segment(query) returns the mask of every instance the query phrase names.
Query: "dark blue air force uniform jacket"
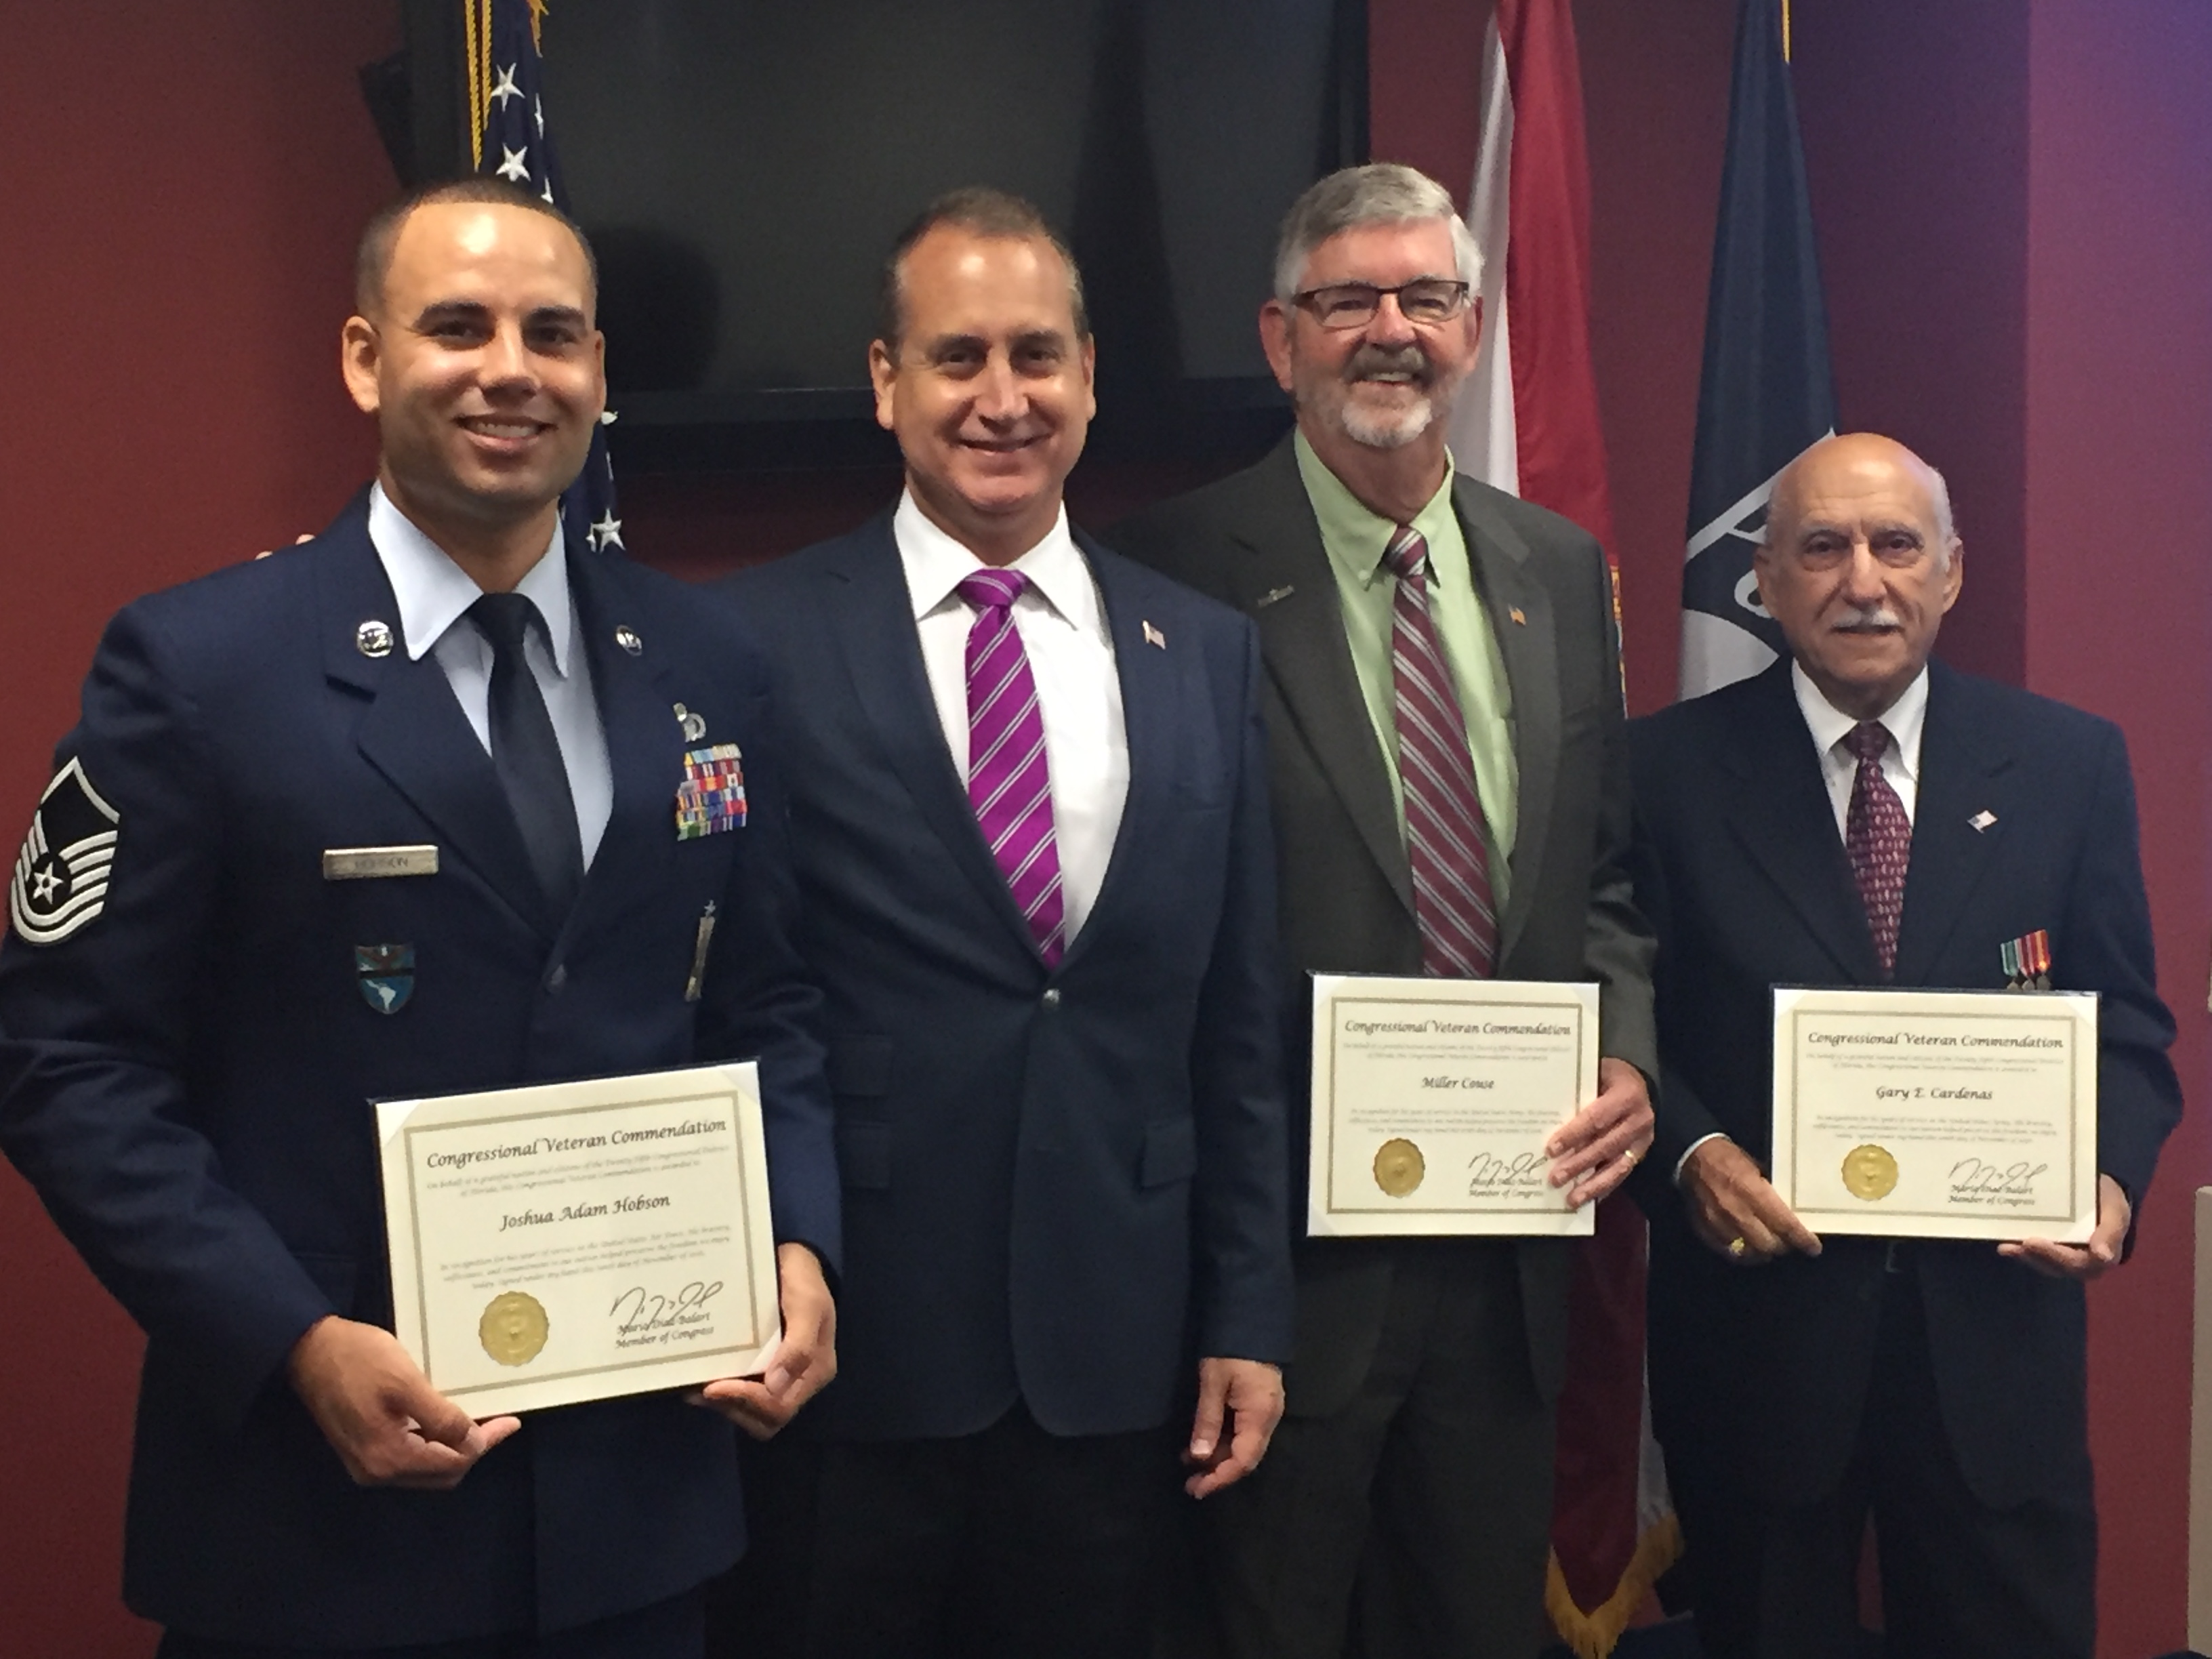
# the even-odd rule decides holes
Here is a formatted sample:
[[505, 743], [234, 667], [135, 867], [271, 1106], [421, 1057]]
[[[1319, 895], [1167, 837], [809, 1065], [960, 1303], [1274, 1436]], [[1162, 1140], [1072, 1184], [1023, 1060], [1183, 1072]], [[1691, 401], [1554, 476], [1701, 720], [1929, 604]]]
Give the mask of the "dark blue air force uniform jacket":
[[[815, 1003], [787, 944], [793, 896], [769, 688], [759, 657], [734, 620], [650, 571], [572, 550], [571, 581], [613, 770], [613, 814], [578, 902], [564, 919], [546, 915], [497, 779], [434, 656], [410, 661], [359, 501], [315, 543], [134, 603], [110, 625], [57, 765], [77, 767], [49, 793], [40, 819], [71, 846], [112, 829], [112, 864], [79, 854], [65, 883], [28, 882], [0, 957], [0, 1144], [148, 1339], [129, 1505], [125, 1599], [144, 1616], [208, 1636], [270, 1645], [394, 1645], [591, 1621], [678, 1594], [728, 1565], [744, 1542], [732, 1428], [670, 1393], [537, 1413], [448, 1494], [356, 1488], [286, 1383], [283, 1364], [296, 1338], [325, 1315], [390, 1323], [371, 1101], [760, 1056], [778, 1237], [805, 1240], [835, 1261], [839, 1217], [828, 1103], [809, 1023]], [[704, 717], [707, 741], [740, 744], [750, 812], [744, 828], [678, 842], [674, 806], [687, 746], [675, 704]], [[423, 843], [440, 849], [434, 876], [326, 881], [324, 849]], [[411, 945], [412, 994], [388, 1015], [362, 993], [357, 946]], [[720, 914], [702, 998], [685, 1000], [699, 920], [711, 902]], [[395, 636], [383, 655], [361, 648], [370, 620]]]

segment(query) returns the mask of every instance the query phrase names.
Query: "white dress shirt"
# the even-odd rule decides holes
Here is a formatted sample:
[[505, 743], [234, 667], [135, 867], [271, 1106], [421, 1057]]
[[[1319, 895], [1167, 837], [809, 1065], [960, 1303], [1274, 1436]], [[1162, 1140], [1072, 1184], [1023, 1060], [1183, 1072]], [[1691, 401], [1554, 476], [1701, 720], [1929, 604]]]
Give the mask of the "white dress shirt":
[[[1840, 840], [1848, 842], [1848, 809], [1859, 763], [1844, 741], [1860, 722], [1832, 705], [1800, 665], [1792, 663], [1792, 688], [1819, 758]], [[1917, 808], [1917, 785], [1929, 678], [1925, 665], [1879, 720], [1891, 739], [1880, 761], [1883, 775], [1899, 798], [1910, 823]], [[1691, 1156], [1708, 1140], [1727, 1138], [1718, 1131], [1693, 1140], [1678, 1160], [1674, 1173], [1677, 1182]]]
[[[1097, 583], [1071, 536], [1064, 507], [1048, 534], [1012, 564], [1029, 583], [1012, 611], [1036, 685], [1044, 736], [1061, 882], [1065, 935], [1072, 944], [1094, 906], [1109, 864], [1126, 800], [1130, 770], [1121, 696], [1114, 650]], [[926, 518], [909, 492], [896, 510], [892, 525], [916, 622], [927, 678], [955, 769], [964, 781], [968, 769], [969, 729], [966, 686], [966, 642], [977, 611], [956, 592], [959, 581], [984, 565], [975, 555]]]
[[[371, 489], [368, 532], [394, 592], [404, 646], [412, 660], [434, 653], [471, 728], [489, 756], [491, 749], [489, 702], [492, 644], [465, 615], [483, 592], [476, 582], [392, 503], [380, 484]], [[548, 708], [575, 807], [584, 863], [589, 867], [610, 818], [612, 802], [611, 770], [585, 651], [579, 641], [562, 538], [557, 526], [545, 552], [514, 590], [532, 600], [545, 626], [526, 634], [525, 657]]]
[[[1793, 663], [1791, 675], [1796, 697], [1820, 757], [1840, 838], [1847, 838], [1848, 809], [1859, 762], [1844, 742], [1860, 721], [1831, 705], [1801, 665]], [[1924, 666], [1891, 707], [1877, 718], [1892, 739], [1881, 758], [1882, 774], [1901, 801], [1909, 823], [1914, 819], [1922, 735], [1929, 692], [1929, 673]]]

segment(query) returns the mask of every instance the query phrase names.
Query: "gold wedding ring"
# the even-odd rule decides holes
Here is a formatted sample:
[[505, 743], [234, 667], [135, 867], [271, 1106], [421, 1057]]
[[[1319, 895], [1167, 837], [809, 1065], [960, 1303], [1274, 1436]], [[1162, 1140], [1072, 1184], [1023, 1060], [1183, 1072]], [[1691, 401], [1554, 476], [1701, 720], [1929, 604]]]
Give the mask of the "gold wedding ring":
[[1624, 1169], [1632, 1169], [1638, 1160], [1638, 1154], [1633, 1147], [1624, 1151], [1621, 1156]]
[[1739, 1235], [1731, 1240], [1727, 1247], [1728, 1254], [1733, 1258], [1741, 1258], [1746, 1254], [1747, 1248], [1747, 1240]]

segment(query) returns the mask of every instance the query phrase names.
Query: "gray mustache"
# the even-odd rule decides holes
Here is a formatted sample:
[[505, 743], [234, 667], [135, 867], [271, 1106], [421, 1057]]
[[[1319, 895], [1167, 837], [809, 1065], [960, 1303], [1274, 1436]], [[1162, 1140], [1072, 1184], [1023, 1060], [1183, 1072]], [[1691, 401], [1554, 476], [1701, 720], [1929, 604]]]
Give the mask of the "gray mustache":
[[1357, 349], [1347, 360], [1341, 374], [1346, 382], [1354, 382], [1385, 374], [1409, 375], [1425, 386], [1432, 374], [1431, 365], [1418, 346], [1411, 344], [1395, 349], [1366, 343]]
[[1901, 627], [1901, 620], [1886, 605], [1854, 607], [1839, 615], [1833, 625], [1835, 629], [1844, 631], [1887, 629]]

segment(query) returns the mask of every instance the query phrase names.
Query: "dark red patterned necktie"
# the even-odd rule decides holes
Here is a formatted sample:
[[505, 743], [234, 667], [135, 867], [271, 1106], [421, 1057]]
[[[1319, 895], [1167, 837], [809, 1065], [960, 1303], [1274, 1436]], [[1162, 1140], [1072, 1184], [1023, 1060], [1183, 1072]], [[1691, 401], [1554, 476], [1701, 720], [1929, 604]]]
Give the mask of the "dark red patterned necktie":
[[1858, 762], [1847, 813], [1846, 848], [1884, 977], [1893, 975], [1911, 841], [1911, 825], [1900, 799], [1883, 774], [1881, 763], [1891, 738], [1880, 722], [1868, 721], [1856, 725], [1843, 741]]
[[1430, 614], [1426, 586], [1427, 550], [1425, 539], [1409, 526], [1400, 526], [1383, 559], [1397, 580], [1394, 603], [1393, 671], [1399, 757], [1407, 846], [1425, 974], [1452, 977], [1490, 976], [1495, 969], [1497, 928], [1487, 861], [1486, 830], [1464, 722]]

